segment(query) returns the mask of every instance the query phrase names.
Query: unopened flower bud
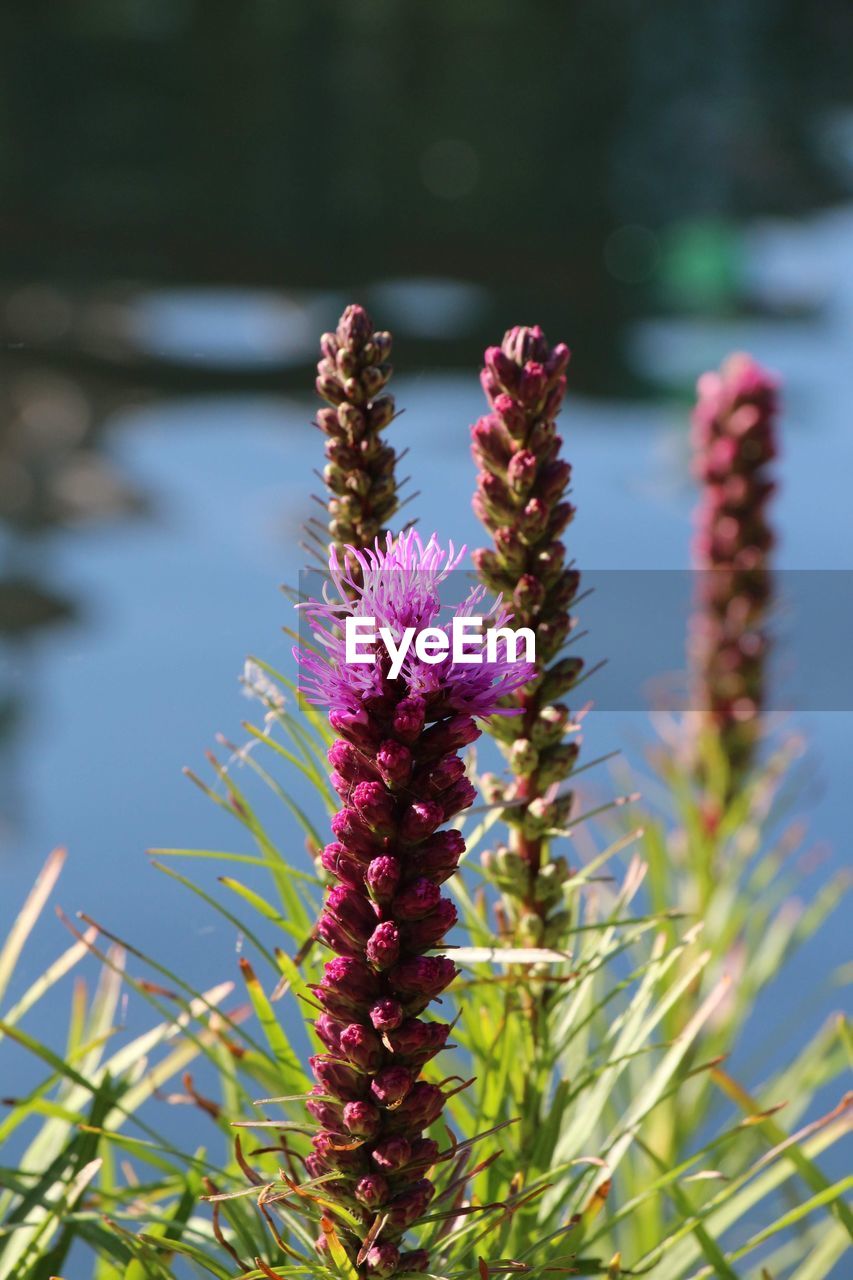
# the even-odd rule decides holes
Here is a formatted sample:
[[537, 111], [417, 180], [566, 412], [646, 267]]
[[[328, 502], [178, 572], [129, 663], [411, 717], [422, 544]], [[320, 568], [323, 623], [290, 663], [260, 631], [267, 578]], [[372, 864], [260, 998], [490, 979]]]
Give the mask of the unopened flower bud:
[[419, 956], [395, 966], [388, 976], [393, 989], [400, 995], [404, 1002], [422, 1002], [421, 1009], [447, 987], [456, 975], [456, 966], [445, 957], [433, 957]]
[[401, 937], [399, 928], [394, 921], [384, 921], [378, 925], [366, 943], [365, 953], [369, 962], [376, 970], [383, 971], [389, 969], [399, 958], [401, 946]]
[[411, 697], [400, 701], [395, 709], [393, 724], [394, 731], [403, 743], [412, 743], [420, 736], [423, 729], [425, 717], [425, 705], [421, 698]]
[[421, 1066], [444, 1047], [450, 1032], [450, 1025], [442, 1023], [421, 1021], [410, 1017], [397, 1028], [387, 1033], [386, 1040], [395, 1055]]
[[412, 771], [412, 755], [410, 750], [402, 743], [393, 740], [389, 740], [382, 743], [376, 755], [376, 762], [386, 784], [395, 789], [403, 786], [409, 781]]
[[320, 855], [319, 861], [323, 870], [347, 886], [358, 889], [364, 884], [364, 870], [360, 863], [347, 855], [342, 845], [338, 843], [331, 843], [324, 848]]
[[316, 1055], [308, 1059], [315, 1077], [328, 1094], [343, 1101], [355, 1100], [364, 1096], [368, 1087], [368, 1080], [362, 1073], [338, 1060], [326, 1055]]
[[404, 812], [399, 829], [399, 835], [401, 840], [409, 844], [417, 844], [433, 833], [444, 820], [444, 808], [442, 804], [430, 801], [421, 801], [409, 806]]
[[385, 1055], [380, 1041], [375, 1033], [358, 1023], [352, 1023], [343, 1029], [340, 1036], [340, 1049], [349, 1061], [362, 1072], [371, 1073], [377, 1071]]
[[339, 1051], [341, 1033], [347, 1024], [343, 1023], [326, 1013], [322, 1013], [315, 1019], [314, 1026], [320, 1039], [326, 1048], [333, 1052]]
[[371, 1155], [371, 1159], [383, 1173], [392, 1173], [405, 1166], [410, 1161], [412, 1152], [410, 1143], [404, 1136], [393, 1135], [374, 1145]]
[[393, 799], [381, 782], [359, 782], [352, 792], [352, 802], [362, 820], [371, 831], [380, 835], [389, 835], [394, 831], [396, 824], [396, 807]]
[[398, 1001], [391, 999], [383, 999], [375, 1004], [370, 1010], [369, 1014], [371, 1022], [378, 1032], [388, 1032], [400, 1026], [405, 1017], [404, 1009]]
[[457, 921], [457, 909], [450, 899], [442, 898], [432, 913], [418, 920], [410, 922], [406, 927], [406, 936], [409, 948], [425, 951], [437, 946]]
[[408, 1131], [421, 1131], [430, 1127], [442, 1112], [444, 1105], [444, 1094], [440, 1088], [425, 1081], [418, 1081], [412, 1088], [403, 1102], [393, 1113], [393, 1127]]
[[380, 1131], [382, 1124], [382, 1114], [374, 1104], [365, 1100], [346, 1102], [343, 1109], [343, 1122], [347, 1130], [355, 1136], [370, 1139], [374, 1138]]
[[366, 964], [359, 960], [347, 957], [337, 957], [325, 965], [324, 976], [319, 985], [312, 988], [327, 1010], [335, 1016], [340, 1016], [339, 1009], [346, 1021], [348, 1013], [367, 1009], [376, 999], [379, 994], [377, 978]]
[[400, 1252], [395, 1244], [386, 1241], [372, 1246], [368, 1251], [365, 1261], [368, 1275], [384, 1278], [393, 1276], [399, 1269], [401, 1258]]
[[401, 1066], [390, 1066], [383, 1069], [376, 1074], [370, 1084], [371, 1093], [376, 1101], [383, 1107], [395, 1107], [408, 1095], [415, 1081], [411, 1070]]
[[388, 1202], [385, 1208], [390, 1226], [398, 1230], [405, 1230], [423, 1216], [435, 1193], [433, 1185], [426, 1178], [412, 1185], [405, 1191]]
[[355, 1185], [354, 1192], [356, 1199], [367, 1208], [373, 1211], [378, 1209], [385, 1205], [390, 1195], [390, 1187], [388, 1181], [383, 1175], [376, 1173], [371, 1173], [362, 1177]]
[[369, 863], [364, 876], [364, 881], [372, 898], [380, 904], [386, 903], [392, 899], [400, 883], [402, 872], [402, 868], [399, 859], [386, 855], [382, 855]]
[[442, 808], [442, 821], [449, 821], [458, 814], [473, 805], [477, 798], [477, 792], [475, 786], [467, 777], [463, 777], [445, 792], [441, 798]]
[[419, 878], [407, 884], [393, 901], [392, 910], [395, 920], [408, 921], [420, 919], [434, 909], [441, 899], [441, 893], [439, 887], [429, 879]]

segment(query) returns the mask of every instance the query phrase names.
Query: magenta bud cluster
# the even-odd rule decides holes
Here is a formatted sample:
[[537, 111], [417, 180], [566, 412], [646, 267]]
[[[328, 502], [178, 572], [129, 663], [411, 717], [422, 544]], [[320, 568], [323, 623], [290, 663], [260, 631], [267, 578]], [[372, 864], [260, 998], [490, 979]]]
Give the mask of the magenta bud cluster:
[[502, 658], [476, 666], [448, 663], [438, 676], [435, 666], [413, 662], [399, 678], [391, 679], [386, 653], [370, 668], [345, 664], [340, 622], [345, 614], [383, 613], [393, 621], [434, 625], [443, 618], [437, 585], [456, 562], [432, 539], [425, 547], [415, 531], [371, 553], [351, 549], [355, 565], [331, 555], [331, 577], [341, 601], [312, 602], [306, 607], [318, 647], [296, 651], [307, 697], [330, 704], [329, 719], [337, 737], [328, 753], [332, 782], [342, 802], [320, 861], [332, 879], [316, 934], [334, 954], [312, 991], [321, 1011], [314, 1025], [323, 1050], [310, 1060], [317, 1085], [307, 1107], [319, 1124], [306, 1164], [311, 1178], [323, 1178], [323, 1193], [346, 1207], [363, 1225], [359, 1236], [341, 1226], [341, 1238], [360, 1274], [382, 1276], [427, 1268], [427, 1255], [405, 1249], [402, 1236], [427, 1213], [435, 1188], [429, 1174], [441, 1154], [427, 1131], [440, 1117], [446, 1100], [442, 1087], [423, 1078], [424, 1067], [446, 1046], [451, 1026], [428, 1016], [429, 1007], [452, 983], [458, 968], [448, 956], [436, 953], [456, 921], [456, 908], [441, 888], [454, 873], [465, 847], [460, 830], [448, 825], [476, 799], [459, 752], [480, 735], [474, 716], [489, 715], [532, 675], [532, 667]]
[[775, 537], [766, 510], [776, 487], [770, 473], [777, 454], [778, 381], [746, 354], [732, 355], [717, 372], [708, 372], [699, 379], [692, 428], [695, 475], [701, 486], [694, 550], [694, 566], [698, 571], [697, 606], [691, 621], [690, 643], [695, 702], [721, 745], [728, 766], [730, 791], [734, 790], [751, 765], [759, 737], [768, 647], [767, 617], [772, 591], [769, 563]]
[[369, 314], [359, 305], [347, 306], [334, 332], [322, 335], [316, 390], [329, 407], [319, 410], [316, 421], [326, 436], [324, 479], [328, 492], [328, 538], [342, 556], [347, 545], [369, 546], [387, 529], [399, 505], [395, 476], [396, 452], [383, 439], [382, 432], [395, 415], [394, 397], [385, 390], [392, 372], [389, 360], [392, 342], [390, 333], [374, 331]]
[[568, 708], [558, 700], [572, 688], [583, 668], [580, 657], [560, 656], [573, 624], [570, 610], [579, 588], [579, 573], [568, 563], [562, 535], [575, 514], [567, 495], [572, 470], [561, 454], [562, 442], [555, 424], [565, 393], [569, 350], [563, 343], [551, 347], [540, 327], [515, 327], [506, 333], [501, 345], [486, 349], [481, 381], [491, 410], [471, 427], [473, 455], [478, 471], [474, 510], [491, 535], [493, 545], [473, 553], [482, 581], [511, 602], [515, 626], [527, 626], [536, 632], [537, 677], [513, 697], [524, 714], [495, 723], [494, 732], [506, 752], [515, 781], [504, 796], [510, 803], [504, 815], [514, 827], [514, 848], [527, 867], [525, 876], [503, 877], [507, 908], [514, 919], [514, 937], [528, 944], [557, 943], [561, 920], [549, 924], [549, 914], [563, 897], [559, 876], [540, 877], [548, 829], [563, 826], [571, 809], [571, 795], [552, 800], [556, 787], [571, 774], [578, 752], [578, 741], [565, 741], [571, 728]]

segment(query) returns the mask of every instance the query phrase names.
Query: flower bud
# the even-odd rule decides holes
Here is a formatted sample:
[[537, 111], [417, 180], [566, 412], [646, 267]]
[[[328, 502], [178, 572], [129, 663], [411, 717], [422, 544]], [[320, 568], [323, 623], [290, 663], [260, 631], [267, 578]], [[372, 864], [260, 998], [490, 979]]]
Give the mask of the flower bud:
[[320, 855], [320, 867], [324, 869], [349, 887], [358, 890], [364, 886], [364, 867], [353, 858], [348, 858], [345, 846], [337, 844], [327, 845]]
[[538, 752], [529, 739], [525, 738], [517, 738], [511, 747], [509, 762], [513, 773], [517, 775], [528, 775], [534, 772], [538, 763]]
[[318, 1035], [325, 1047], [334, 1053], [340, 1049], [340, 1036], [346, 1024], [335, 1019], [326, 1013], [322, 1013], [315, 1019], [314, 1026]]
[[561, 741], [568, 725], [570, 717], [569, 709], [563, 704], [553, 704], [542, 707], [539, 711], [531, 732], [531, 742], [540, 750], [555, 744]]
[[340, 885], [331, 889], [327, 897], [324, 914], [331, 915], [352, 939], [363, 943], [376, 927], [377, 915], [369, 899], [355, 889]]
[[400, 883], [402, 872], [401, 864], [398, 859], [387, 855], [383, 855], [370, 862], [364, 876], [365, 883], [372, 898], [380, 904], [386, 903], [392, 899]]
[[494, 862], [495, 878], [499, 886], [504, 890], [519, 896], [525, 892], [528, 880], [528, 870], [527, 863], [518, 853], [502, 846], [496, 851]]
[[433, 1056], [444, 1048], [450, 1032], [450, 1026], [444, 1023], [428, 1022], [413, 1018], [409, 1018], [396, 1029], [386, 1032], [385, 1040], [395, 1055], [421, 1067]]
[[457, 814], [470, 807], [477, 798], [477, 792], [472, 782], [464, 776], [450, 788], [442, 797], [443, 811], [442, 821], [448, 821]]
[[393, 1173], [409, 1163], [412, 1152], [410, 1143], [406, 1138], [400, 1135], [394, 1136], [393, 1135], [376, 1144], [371, 1154], [371, 1159], [383, 1173]]
[[546, 599], [546, 589], [540, 579], [532, 574], [528, 573], [522, 575], [514, 589], [512, 597], [516, 618], [529, 619], [538, 613]]
[[537, 775], [537, 781], [540, 788], [544, 790], [556, 782], [560, 782], [567, 778], [573, 769], [580, 751], [579, 743], [576, 741], [559, 744], [550, 748], [540, 759], [540, 763]]
[[435, 1193], [435, 1189], [429, 1180], [422, 1179], [384, 1205], [389, 1224], [393, 1229], [404, 1230], [419, 1220], [425, 1213]]
[[438, 1159], [440, 1152], [439, 1144], [434, 1139], [426, 1138], [419, 1138], [411, 1143], [412, 1152], [409, 1170], [415, 1173], [429, 1169]]
[[384, 1278], [393, 1276], [399, 1269], [401, 1255], [396, 1245], [386, 1241], [372, 1246], [368, 1251], [365, 1261], [368, 1275]]
[[363, 776], [365, 765], [362, 757], [352, 744], [341, 739], [336, 739], [328, 751], [327, 756], [330, 764], [336, 772], [350, 782], [356, 781], [359, 777]]
[[456, 966], [445, 957], [435, 957], [417, 956], [396, 966], [388, 975], [391, 986], [407, 1003], [418, 1002], [422, 1008], [447, 987], [456, 975]]
[[380, 835], [390, 835], [396, 828], [396, 804], [382, 783], [366, 781], [357, 784], [352, 793], [352, 802], [365, 825], [373, 832]]
[[417, 785], [425, 792], [432, 795], [444, 792], [462, 778], [465, 773], [465, 765], [461, 758], [454, 752], [444, 756], [428, 771], [424, 777], [417, 780]]
[[457, 869], [460, 857], [465, 851], [465, 842], [460, 832], [455, 830], [438, 831], [410, 853], [406, 861], [407, 868], [413, 877], [422, 876], [434, 880], [439, 884], [445, 881]]
[[406, 785], [411, 777], [413, 763], [412, 754], [408, 747], [402, 743], [392, 740], [387, 740], [381, 744], [376, 756], [377, 765], [387, 786], [396, 789]]
[[337, 734], [353, 744], [368, 749], [375, 749], [376, 742], [370, 720], [366, 712], [362, 710], [355, 712], [333, 708], [329, 712], [329, 723]]
[[335, 335], [339, 346], [346, 347], [360, 348], [371, 338], [372, 325], [369, 315], [363, 307], [357, 304], [351, 304], [346, 307], [339, 320]]
[[402, 1101], [410, 1091], [414, 1083], [414, 1076], [410, 1070], [401, 1066], [391, 1066], [384, 1068], [375, 1075], [369, 1086], [374, 1099], [382, 1106], [387, 1107], [394, 1107]]
[[344, 1106], [342, 1116], [344, 1126], [352, 1135], [370, 1140], [375, 1138], [382, 1126], [382, 1114], [373, 1103], [363, 1100], [347, 1102]]
[[517, 389], [518, 379], [518, 371], [516, 366], [510, 358], [498, 347], [490, 347], [485, 351], [484, 362], [486, 367], [493, 376], [498, 385], [506, 391], [510, 393]]
[[409, 806], [404, 812], [399, 829], [400, 840], [408, 844], [416, 844], [423, 840], [434, 832], [444, 820], [444, 808], [442, 804], [431, 801], [420, 801]]
[[546, 674], [541, 687], [541, 694], [543, 701], [551, 702], [557, 700], [574, 685], [580, 675], [584, 665], [583, 660], [578, 657], [567, 657], [554, 664]]
[[364, 1096], [368, 1087], [368, 1081], [365, 1076], [348, 1065], [328, 1055], [314, 1055], [309, 1062], [317, 1080], [327, 1093], [342, 1101], [356, 1100]]
[[324, 976], [320, 984], [312, 989], [330, 1013], [340, 1017], [338, 1010], [343, 1011], [343, 1017], [348, 1021], [347, 1014], [365, 1010], [378, 998], [379, 990], [376, 977], [366, 964], [359, 960], [347, 957], [336, 957], [325, 965]]
[[427, 878], [419, 878], [408, 883], [393, 901], [392, 910], [395, 919], [402, 921], [416, 920], [428, 914], [441, 901], [441, 894], [437, 885]]
[[398, 1001], [390, 999], [383, 999], [375, 1004], [370, 1010], [369, 1017], [375, 1029], [380, 1032], [387, 1032], [400, 1026], [404, 1019], [405, 1015], [402, 1005]]
[[529, 450], [523, 448], [513, 455], [507, 468], [507, 480], [511, 492], [518, 497], [526, 498], [537, 479], [538, 461], [536, 455]]
[[394, 1129], [399, 1129], [405, 1132], [421, 1131], [430, 1127], [441, 1114], [444, 1106], [444, 1094], [440, 1088], [425, 1081], [419, 1081], [414, 1085], [405, 1099], [392, 1114], [393, 1120], [389, 1116], [389, 1121]]
[[333, 816], [330, 824], [334, 834], [350, 856], [367, 860], [377, 851], [377, 840], [364, 823], [358, 811], [352, 808], [344, 808]]
[[423, 729], [425, 718], [425, 705], [422, 699], [418, 697], [410, 697], [401, 700], [395, 710], [393, 720], [393, 728], [396, 735], [403, 743], [410, 744], [418, 739]]
[[363, 1072], [371, 1074], [378, 1070], [385, 1055], [382, 1045], [375, 1033], [358, 1023], [352, 1023], [343, 1029], [340, 1035], [340, 1049], [352, 1065]]
[[410, 922], [406, 927], [406, 934], [408, 945], [412, 950], [425, 951], [437, 946], [457, 921], [457, 909], [450, 899], [442, 898], [432, 913], [419, 920]]
[[315, 1179], [322, 1177], [329, 1172], [326, 1162], [319, 1156], [315, 1154], [309, 1154], [305, 1159], [305, 1166], [310, 1178]]
[[367, 1208], [372, 1211], [379, 1209], [387, 1202], [390, 1194], [390, 1187], [385, 1177], [377, 1173], [370, 1173], [359, 1179], [354, 1189], [355, 1198]]
[[341, 1135], [337, 1135], [321, 1132], [312, 1138], [312, 1143], [318, 1156], [322, 1159], [328, 1168], [347, 1173], [358, 1173], [363, 1171], [364, 1165], [364, 1153], [359, 1149], [352, 1150], [352, 1144], [348, 1143]]
[[358, 1106], [367, 1104], [347, 1103], [343, 1109], [337, 1104], [313, 1098], [306, 1101], [306, 1109], [318, 1122], [323, 1128], [334, 1133], [344, 1133], [347, 1128], [344, 1115], [347, 1106]]
[[472, 716], [455, 715], [446, 720], [440, 721], [433, 725], [422, 735], [420, 745], [422, 759], [439, 756], [451, 751], [456, 751], [476, 740], [480, 733]]
[[395, 402], [392, 395], [383, 395], [373, 399], [369, 408], [368, 419], [371, 430], [379, 431], [391, 422], [395, 413]]
[[400, 954], [401, 942], [400, 930], [394, 921], [384, 921], [378, 925], [366, 943], [365, 953], [371, 966], [380, 971], [388, 969], [395, 964]]

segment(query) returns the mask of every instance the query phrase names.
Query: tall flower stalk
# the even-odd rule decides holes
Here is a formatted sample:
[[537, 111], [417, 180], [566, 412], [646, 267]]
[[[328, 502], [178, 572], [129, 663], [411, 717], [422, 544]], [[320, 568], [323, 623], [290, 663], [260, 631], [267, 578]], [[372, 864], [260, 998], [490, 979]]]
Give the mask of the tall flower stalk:
[[317, 369], [316, 390], [328, 407], [318, 411], [316, 422], [326, 436], [324, 482], [327, 489], [328, 524], [311, 521], [312, 538], [322, 546], [322, 562], [327, 561], [326, 539], [335, 548], [340, 562], [347, 560], [347, 547], [373, 547], [376, 538], [385, 535], [400, 505], [395, 470], [398, 456], [381, 434], [395, 416], [395, 398], [385, 390], [392, 372], [389, 360], [392, 343], [390, 332], [374, 331], [371, 318], [363, 307], [353, 304], [345, 309], [334, 333], [325, 333], [321, 339], [322, 355]]
[[776, 421], [778, 396], [776, 380], [748, 355], [732, 355], [718, 371], [701, 376], [693, 419], [694, 469], [702, 488], [694, 547], [694, 564], [698, 572], [697, 606], [691, 622], [690, 645], [694, 706], [700, 711], [701, 732], [697, 763], [700, 773], [707, 769], [701, 742], [717, 743], [724, 768], [723, 799], [730, 798], [750, 771], [762, 729], [768, 647], [767, 617], [773, 591], [768, 565], [775, 538], [766, 510], [775, 486], [769, 471], [777, 453]]
[[582, 659], [562, 653], [574, 621], [569, 610], [579, 588], [579, 574], [567, 560], [561, 536], [575, 513], [566, 496], [572, 468], [560, 455], [561, 441], [555, 425], [565, 392], [569, 349], [561, 343], [551, 349], [540, 327], [516, 327], [507, 332], [500, 347], [488, 348], [481, 380], [491, 411], [472, 427], [472, 452], [479, 471], [473, 509], [493, 538], [493, 546], [473, 553], [482, 581], [511, 601], [516, 626], [530, 627], [536, 636], [536, 674], [508, 700], [520, 715], [494, 722], [493, 730], [507, 757], [515, 779], [504, 797], [508, 803], [505, 815], [511, 830], [510, 848], [496, 851], [493, 870], [504, 891], [503, 908], [505, 932], [521, 943], [557, 945], [567, 922], [559, 908], [569, 871], [564, 858], [548, 858], [548, 831], [564, 826], [572, 809], [572, 794], [559, 794], [559, 788], [573, 770], [579, 749], [568, 706], [560, 700], [574, 685], [583, 667]]
[[[323, 1190], [360, 1219], [361, 1232], [343, 1234], [344, 1245], [361, 1274], [381, 1277], [427, 1269], [430, 1260], [424, 1249], [406, 1250], [402, 1237], [424, 1214], [435, 1192], [428, 1170], [443, 1157], [436, 1142], [424, 1134], [443, 1112], [445, 1091], [422, 1078], [423, 1067], [445, 1046], [451, 1027], [422, 1015], [457, 975], [453, 960], [435, 952], [456, 920], [456, 909], [440, 888], [454, 873], [465, 846], [459, 830], [445, 825], [473, 803], [476, 793], [458, 753], [481, 734], [474, 717], [489, 716], [531, 676], [529, 664], [508, 662], [505, 648], [479, 665], [424, 661], [411, 651], [397, 679], [390, 678], [390, 656], [381, 641], [375, 642], [373, 663], [348, 664], [345, 659], [346, 616], [372, 617], [399, 639], [406, 628], [440, 627], [440, 585], [461, 559], [411, 531], [370, 552], [348, 547], [344, 563], [331, 552], [329, 599], [305, 606], [315, 645], [296, 650], [306, 697], [327, 706], [336, 739], [329, 752], [333, 784], [343, 803], [331, 824], [335, 840], [324, 849], [321, 862], [336, 882], [328, 894], [316, 933], [335, 954], [314, 992], [322, 1011], [314, 1026], [325, 1051], [311, 1058], [317, 1096], [306, 1104], [319, 1125], [307, 1163], [312, 1178], [329, 1178]], [[460, 614], [480, 613], [484, 590], [478, 587], [456, 611]], [[496, 605], [489, 616], [500, 626], [508, 616]]]

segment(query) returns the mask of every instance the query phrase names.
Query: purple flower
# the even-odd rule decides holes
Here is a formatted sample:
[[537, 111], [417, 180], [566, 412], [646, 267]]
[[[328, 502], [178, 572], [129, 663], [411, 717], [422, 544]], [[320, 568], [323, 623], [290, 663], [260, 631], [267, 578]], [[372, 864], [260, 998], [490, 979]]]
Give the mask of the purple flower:
[[[534, 671], [524, 662], [510, 663], [502, 656], [495, 662], [453, 663], [451, 652], [439, 663], [426, 663], [410, 647], [398, 680], [388, 680], [382, 651], [374, 663], [348, 664], [345, 660], [344, 622], [347, 616], [375, 618], [376, 631], [387, 627], [398, 644], [407, 628], [440, 628], [451, 638], [451, 622], [442, 622], [441, 585], [460, 564], [465, 551], [443, 550], [434, 535], [425, 546], [415, 529], [370, 550], [349, 549], [356, 568], [341, 564], [334, 547], [330, 556], [330, 599], [303, 605], [320, 652], [298, 647], [294, 653], [302, 669], [301, 684], [307, 700], [330, 707], [330, 722], [344, 740], [358, 746], [370, 743], [380, 731], [379, 742], [412, 746], [424, 727], [427, 706], [436, 730], [431, 742], [453, 752], [478, 733], [469, 723], [470, 716], [489, 716], [500, 710], [500, 699], [527, 683]], [[504, 627], [512, 616], [498, 601], [483, 609], [487, 589], [477, 586], [453, 612], [456, 617], [482, 616], [485, 622]], [[382, 698], [390, 699], [387, 735], [382, 729], [382, 718], [369, 716], [367, 703]], [[461, 714], [461, 722], [441, 724], [454, 713]]]
[[709, 727], [719, 741], [728, 767], [727, 796], [731, 797], [752, 762], [759, 735], [768, 644], [766, 621], [771, 591], [769, 559], [775, 541], [766, 508], [776, 488], [769, 472], [777, 453], [778, 383], [748, 355], [733, 355], [715, 372], [706, 373], [699, 379], [697, 404], [693, 415], [694, 471], [702, 486], [693, 561], [699, 571], [697, 608], [691, 623], [691, 660], [695, 695], [706, 731]]
[[[416, 1017], [452, 982], [457, 968], [447, 956], [423, 954], [439, 946], [456, 919], [455, 908], [439, 887], [455, 870], [465, 845], [459, 832], [442, 826], [475, 798], [458, 751], [480, 735], [475, 717], [495, 715], [502, 700], [531, 679], [532, 665], [509, 662], [503, 652], [479, 665], [451, 660], [429, 665], [411, 652], [395, 679], [383, 654], [375, 664], [346, 664], [342, 627], [346, 616], [373, 617], [399, 639], [405, 627], [441, 626], [440, 585], [461, 557], [443, 550], [433, 537], [425, 546], [416, 533], [408, 533], [372, 551], [349, 550], [345, 568], [332, 552], [330, 599], [308, 604], [306, 613], [320, 648], [297, 651], [308, 696], [330, 706], [329, 719], [338, 736], [328, 755], [343, 803], [331, 824], [336, 839], [323, 850], [322, 864], [339, 881], [328, 895], [316, 932], [337, 953], [313, 991], [323, 1010], [315, 1025], [325, 1051], [310, 1060], [322, 1097], [309, 1101], [309, 1111], [321, 1124], [308, 1165], [310, 1175], [335, 1174], [323, 1187], [360, 1217], [360, 1232], [340, 1230], [351, 1257], [359, 1256], [379, 1210], [387, 1220], [365, 1255], [366, 1275], [388, 1276], [429, 1265], [424, 1250], [402, 1252], [402, 1234], [422, 1217], [435, 1191], [426, 1173], [439, 1157], [437, 1144], [423, 1134], [442, 1115], [444, 1090], [419, 1078], [424, 1065], [446, 1045], [450, 1026]], [[483, 611], [484, 589], [478, 587], [456, 611], [461, 617]], [[509, 619], [497, 602], [487, 615], [502, 625]]]

